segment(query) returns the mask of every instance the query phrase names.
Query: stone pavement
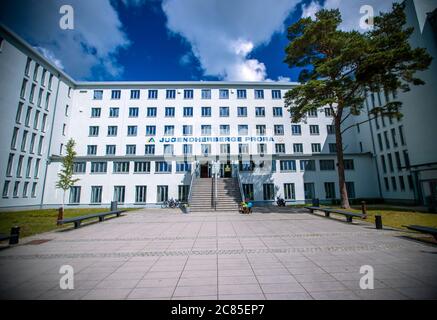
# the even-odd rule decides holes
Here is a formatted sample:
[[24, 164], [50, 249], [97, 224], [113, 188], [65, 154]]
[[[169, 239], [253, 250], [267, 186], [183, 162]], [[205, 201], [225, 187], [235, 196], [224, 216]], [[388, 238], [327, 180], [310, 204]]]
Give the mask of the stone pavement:
[[[248, 216], [231, 213], [206, 213], [184, 214], [175, 211], [152, 209], [129, 212], [123, 217], [85, 226], [77, 230], [46, 233], [23, 241], [21, 245], [0, 251], [0, 299], [252, 299], [437, 299], [437, 247], [406, 239], [397, 231], [378, 231], [366, 224], [348, 224], [304, 213], [298, 214], [258, 213]], [[360, 269], [362, 265], [372, 265], [375, 275], [375, 290], [359, 289]], [[74, 269], [74, 290], [61, 290], [59, 269], [63, 265], [71, 265]], [[35, 239], [51, 241], [28, 242]]]

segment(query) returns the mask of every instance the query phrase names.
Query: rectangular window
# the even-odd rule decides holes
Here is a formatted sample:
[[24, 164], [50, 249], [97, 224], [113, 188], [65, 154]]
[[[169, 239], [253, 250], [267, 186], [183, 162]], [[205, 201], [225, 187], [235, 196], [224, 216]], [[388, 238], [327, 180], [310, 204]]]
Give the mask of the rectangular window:
[[222, 155], [226, 155], [231, 153], [231, 148], [230, 144], [220, 144], [220, 154]]
[[405, 166], [408, 170], [410, 168], [410, 164], [409, 155], [407, 150], [404, 150], [403, 152], [405, 164]]
[[126, 145], [126, 155], [136, 155], [136, 145]]
[[159, 203], [163, 202], [168, 201], [168, 186], [164, 185], [161, 185], [157, 186], [157, 202]]
[[135, 107], [131, 107], [130, 109], [129, 107], [129, 117], [132, 118], [137, 118], [139, 115], [139, 108]]
[[394, 172], [394, 166], [393, 161], [392, 154], [388, 153], [390, 154], [387, 154], [389, 164], [390, 172]]
[[26, 173], [26, 178], [31, 178], [31, 171], [33, 158], [31, 157], [29, 157], [27, 162]]
[[73, 167], [73, 173], [76, 174], [85, 173], [86, 171], [86, 162], [74, 162]]
[[201, 93], [201, 97], [203, 100], [207, 100], [211, 99], [211, 90], [209, 89], [202, 89]]
[[300, 170], [304, 172], [307, 171], [315, 171], [316, 169], [316, 165], [315, 160], [300, 160]]
[[202, 155], [206, 156], [210, 155], [211, 151], [211, 144], [201, 144], [201, 151]]
[[276, 144], [275, 147], [276, 154], [285, 154], [286, 152], [285, 144]]
[[402, 176], [397, 177], [399, 178], [399, 184], [401, 191], [405, 191], [405, 184], [404, 177]]
[[265, 117], [265, 108], [263, 107], [256, 107], [255, 109], [255, 113], [256, 117]]
[[21, 123], [21, 118], [23, 109], [23, 105], [24, 105], [21, 101], [18, 105], [18, 107], [16, 115], [16, 123], [19, 124]]
[[407, 177], [409, 188], [412, 191], [414, 191], [414, 183], [412, 175], [408, 175]]
[[238, 135], [243, 136], [247, 136], [248, 134], [248, 125], [238, 125]]
[[193, 90], [191, 89], [185, 89], [184, 92], [184, 99], [189, 100], [193, 99]]
[[16, 177], [19, 178], [22, 176], [22, 169], [24, 157], [23, 155], [20, 155], [19, 158], [16, 170]]
[[171, 100], [175, 99], [176, 97], [176, 90], [172, 89], [168, 89], [167, 91], [166, 89], [166, 99]]
[[89, 129], [89, 136], [92, 137], [97, 137], [99, 134], [99, 126], [90, 126]]
[[259, 155], [264, 155], [267, 151], [267, 145], [263, 143], [259, 144], [257, 146], [257, 151]]
[[106, 155], [115, 155], [116, 153], [116, 145], [106, 145]]
[[352, 159], [344, 159], [344, 169], [347, 170], [354, 170], [354, 160]]
[[157, 115], [157, 108], [155, 107], [150, 107], [148, 108], [147, 109], [147, 117], [156, 117]]
[[113, 164], [113, 173], [129, 173], [130, 162], [126, 161], [114, 161]]
[[145, 155], [154, 155], [155, 153], [155, 145], [145, 145]]
[[397, 169], [400, 170], [402, 166], [401, 161], [400, 153], [399, 152], [395, 152], [395, 157], [396, 161]]
[[111, 95], [111, 99], [114, 100], [119, 100], [121, 97], [121, 91], [119, 90], [112, 90]]
[[317, 108], [316, 110], [312, 110], [308, 111], [308, 117], [311, 118], [317, 118], [318, 114]]
[[228, 125], [220, 125], [220, 135], [225, 136], [230, 135], [230, 126]]
[[184, 144], [183, 147], [183, 154], [186, 155], [192, 155], [192, 145], [190, 144]]
[[19, 130], [20, 129], [15, 127], [13, 131], [13, 134], [11, 142], [11, 149], [16, 149], [17, 139]]
[[245, 198], [253, 201], [254, 199], [254, 188], [253, 184], [243, 184], [243, 190]]
[[128, 126], [127, 131], [127, 135], [130, 136], [137, 136], [138, 127], [136, 126]]
[[237, 99], [246, 99], [247, 97], [247, 91], [244, 89], [240, 89], [238, 90], [237, 91]]
[[255, 99], [264, 99], [264, 90], [256, 90], [254, 91]]
[[254, 170], [255, 166], [254, 162], [252, 161], [240, 161], [239, 164], [239, 168], [241, 172], [252, 172]]
[[387, 149], [390, 149], [390, 144], [388, 136], [388, 132], [386, 131], [384, 132], [384, 136], [385, 144]]
[[134, 162], [134, 173], [150, 173], [151, 163], [147, 161], [138, 161]]
[[325, 198], [328, 199], [334, 199], [336, 198], [335, 187], [335, 183], [333, 182], [326, 182], [324, 183], [325, 191]]
[[201, 109], [201, 113], [202, 117], [211, 117], [211, 107], [202, 107]]
[[94, 118], [99, 118], [101, 115], [101, 108], [92, 108], [91, 111], [91, 117]]
[[280, 107], [273, 107], [273, 116], [276, 117], [283, 117], [283, 109]]
[[114, 194], [113, 201], [115, 201], [120, 204], [123, 204], [125, 201], [125, 186], [114, 186]]
[[282, 98], [281, 93], [281, 91], [279, 90], [272, 90], [272, 98], [273, 100], [277, 100]]
[[389, 180], [386, 176], [384, 179], [385, 190], [388, 191], [390, 190]]
[[112, 118], [118, 118], [119, 116], [119, 108], [115, 108], [111, 107], [109, 111], [109, 117]]
[[377, 136], [378, 142], [378, 143], [380, 151], [383, 151], [383, 147], [382, 138], [380, 133], [379, 132]]
[[155, 100], [158, 98], [158, 90], [149, 90], [148, 93], [148, 99]]
[[332, 153], [336, 153], [337, 151], [337, 147], [336, 143], [329, 143], [329, 152]]
[[146, 136], [155, 136], [156, 134], [156, 126], [146, 126]]
[[174, 145], [172, 144], [166, 144], [163, 146], [164, 154], [165, 155], [174, 155]]
[[383, 170], [383, 173], [387, 173], [387, 167], [384, 155], [381, 155], [380, 157], [381, 161], [381, 165]]
[[346, 184], [347, 193], [349, 198], [352, 199], [356, 198], [355, 187], [354, 182], [348, 182], [344, 183]]
[[144, 204], [146, 203], [147, 191], [147, 186], [136, 186], [135, 189], [135, 203], [140, 204]]
[[36, 198], [37, 194], [37, 182], [35, 182], [33, 183], [32, 184], [31, 197], [34, 198]]
[[136, 100], [140, 99], [140, 90], [131, 90], [130, 93], [130, 99], [132, 100]]
[[175, 108], [173, 107], [166, 107], [165, 110], [165, 117], [175, 117]]
[[325, 113], [325, 117], [333, 117], [333, 112], [331, 108], [325, 108], [324, 111]]
[[229, 107], [220, 107], [219, 111], [220, 117], [229, 117]]
[[201, 128], [201, 135], [204, 136], [210, 136], [211, 134], [211, 125], [202, 125]]
[[266, 201], [270, 201], [275, 200], [275, 195], [274, 184], [263, 184], [263, 200]]
[[301, 125], [292, 125], [292, 135], [296, 136], [300, 136], [302, 133], [301, 129]]
[[395, 177], [391, 177], [391, 179], [393, 191], [397, 191], [397, 184], [396, 179]]
[[35, 63], [34, 73], [33, 78], [34, 81], [37, 81], [38, 74], [40, 65], [37, 63]]
[[391, 133], [393, 145], [395, 147], [399, 146], [398, 145], [398, 144], [396, 136], [396, 129], [394, 128], [391, 129]]
[[28, 194], [28, 190], [29, 182], [25, 182], [23, 188], [23, 197], [26, 198], [27, 198]]
[[274, 125], [274, 134], [277, 136], [283, 136], [285, 134], [284, 130], [284, 126], [282, 125]]
[[118, 128], [117, 126], [108, 126], [107, 135], [112, 137], [113, 136], [117, 136]]
[[296, 161], [294, 160], [284, 160], [280, 161], [280, 168], [281, 172], [295, 172], [296, 170]]
[[238, 117], [247, 117], [247, 107], [238, 107], [237, 109]]
[[317, 125], [310, 125], [310, 134], [313, 135], [318, 135], [320, 134], [319, 130], [319, 126]]
[[184, 107], [183, 110], [183, 116], [186, 117], [193, 117], [193, 108], [191, 107]]
[[245, 155], [243, 154], [249, 154], [249, 144], [239, 144], [239, 154]]
[[32, 109], [33, 108], [29, 106], [27, 109], [25, 120], [25, 126], [29, 127], [30, 125], [30, 121]]
[[174, 136], [174, 126], [172, 125], [167, 125], [165, 126], [164, 127], [164, 135], [167, 136]]
[[31, 90], [29, 98], [29, 100], [32, 104], [33, 103], [35, 91], [36, 86], [37, 85], [33, 84], [32, 83]]
[[320, 153], [321, 151], [321, 145], [318, 143], [315, 143], [311, 144], [312, 149], [312, 153]]
[[12, 168], [13, 164], [14, 154], [9, 154], [8, 162], [6, 172], [6, 176], [8, 176], [8, 177], [12, 176]]
[[315, 187], [314, 183], [304, 183], [304, 186], [305, 200], [310, 200], [315, 199]]
[[266, 134], [266, 125], [256, 125], [256, 134], [259, 136], [265, 136]]
[[91, 201], [89, 201], [93, 204], [98, 204], [102, 203], [102, 186], [92, 186], [91, 189]]
[[403, 130], [403, 126], [399, 126], [399, 132], [401, 144], [402, 145], [404, 146], [406, 144], [405, 142]]
[[178, 188], [178, 201], [186, 203], [187, 201], [188, 203], [189, 190], [190, 186], [188, 185], [179, 185]]
[[155, 172], [158, 173], [171, 173], [172, 171], [172, 166], [171, 162], [162, 161], [158, 161], [156, 162], [155, 163]]
[[80, 199], [81, 187], [79, 186], [72, 186], [70, 189], [69, 203], [72, 204], [78, 204], [80, 203]]
[[45, 106], [45, 110], [48, 110], [49, 108], [51, 94], [50, 94], [48, 91], [46, 95]]
[[26, 148], [27, 139], [28, 133], [29, 132], [25, 130], [23, 133], [21, 145], [21, 151], [24, 152], [25, 152]]
[[20, 97], [23, 99], [25, 98], [27, 86], [27, 81], [25, 78], [22, 83], [22, 85], [20, 93]]
[[284, 186], [284, 196], [285, 200], [295, 200], [295, 184], [293, 183], [285, 183]]
[[293, 143], [293, 152], [296, 153], [303, 153], [303, 144], [299, 143], [295, 143], [294, 145]]
[[191, 163], [185, 162], [176, 162], [176, 172], [180, 173], [183, 172], [191, 172]]
[[103, 90], [94, 90], [94, 92], [93, 99], [96, 100], [102, 100], [103, 98]]
[[37, 159], [35, 163], [34, 172], [34, 179], [38, 179], [39, 178], [39, 174], [40, 162], [42, 160], [38, 159]]
[[335, 170], [335, 161], [333, 160], [320, 160], [320, 170], [323, 171], [331, 171]]
[[42, 155], [43, 149], [43, 145], [44, 137], [42, 136], [41, 135], [39, 139], [38, 150], [38, 154], [41, 155]]
[[327, 125], [327, 132], [330, 136], [331, 135], [335, 134], [335, 126], [333, 125]]
[[229, 99], [229, 90], [227, 89], [220, 89], [219, 92], [219, 99]]
[[183, 135], [185, 136], [189, 136], [193, 135], [193, 126], [191, 125], [183, 125]]
[[27, 60], [25, 68], [25, 75], [28, 76], [29, 76], [30, 65], [32, 60], [30, 59], [32, 58], [27, 58]]

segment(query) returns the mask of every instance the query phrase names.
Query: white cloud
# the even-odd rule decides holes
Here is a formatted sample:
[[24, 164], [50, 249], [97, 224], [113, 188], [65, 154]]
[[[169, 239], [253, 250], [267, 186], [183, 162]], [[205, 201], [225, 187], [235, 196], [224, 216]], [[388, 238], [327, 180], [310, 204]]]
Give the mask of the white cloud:
[[78, 79], [86, 79], [96, 76], [100, 78], [117, 77], [123, 72], [123, 67], [116, 61], [116, 54], [120, 49], [128, 47], [130, 43], [123, 29], [117, 13], [111, 4], [110, 0], [94, 0], [90, 1], [72, 0], [67, 1], [74, 8], [74, 30], [62, 30], [59, 26], [59, 20], [61, 16], [58, 9], [66, 2], [62, 0], [47, 0], [43, 1], [21, 0], [19, 1], [5, 1], [0, 4], [0, 18], [8, 26], [32, 44], [37, 45], [42, 53], [49, 59], [59, 66], [63, 66], [67, 73]]
[[322, 9], [322, 7], [318, 2], [314, 1], [312, 1], [312, 2], [305, 6], [305, 4], [302, 4], [301, 9], [302, 7], [302, 17], [305, 18], [310, 17], [313, 19], [315, 19], [315, 13]]
[[179, 34], [190, 43], [193, 54], [199, 61], [205, 76], [217, 76], [226, 80], [243, 81], [257, 81], [264, 80], [266, 76], [266, 68], [264, 63], [250, 57], [250, 53], [259, 45], [268, 43], [274, 33], [282, 31], [284, 21], [291, 11], [300, 0], [276, 0], [273, 4], [265, 0], [241, 0], [232, 2], [220, 0], [186, 0], [182, 1], [174, 0], [164, 0], [162, 6], [163, 10], [167, 17], [167, 27], [172, 33]]
[[58, 68], [63, 69], [64, 69], [64, 65], [62, 63], [53, 53], [53, 52], [45, 48], [37, 46], [37, 47], [34, 48], [41, 53], [45, 58], [49, 60], [57, 66]]

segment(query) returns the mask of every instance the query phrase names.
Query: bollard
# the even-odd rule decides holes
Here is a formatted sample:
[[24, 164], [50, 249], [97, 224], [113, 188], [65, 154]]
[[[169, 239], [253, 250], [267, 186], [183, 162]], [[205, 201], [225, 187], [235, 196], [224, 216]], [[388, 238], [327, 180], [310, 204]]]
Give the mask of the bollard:
[[20, 227], [16, 226], [11, 228], [9, 243], [10, 245], [14, 245], [19, 243], [19, 241]]
[[111, 204], [110, 211], [117, 211], [117, 205], [118, 205], [117, 201], [112, 201]]
[[363, 219], [366, 219], [367, 217], [367, 208], [366, 203], [367, 202], [363, 201], [361, 203], [362, 215], [363, 213], [364, 217]]
[[380, 215], [375, 215], [375, 223], [376, 229], [381, 230], [383, 229], [382, 218], [382, 216]]
[[58, 225], [60, 225], [60, 221], [64, 219], [64, 208], [62, 207], [61, 206], [58, 210], [57, 226]]
[[319, 199], [313, 199], [312, 202], [312, 206], [315, 207], [320, 207], [320, 203]]

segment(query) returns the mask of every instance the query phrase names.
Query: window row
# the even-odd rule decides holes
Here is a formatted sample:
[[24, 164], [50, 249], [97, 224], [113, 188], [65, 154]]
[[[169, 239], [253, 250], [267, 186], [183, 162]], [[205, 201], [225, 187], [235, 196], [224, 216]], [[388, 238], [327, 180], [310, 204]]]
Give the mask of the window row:
[[408, 169], [410, 168], [410, 164], [409, 155], [407, 150], [403, 150], [402, 154], [404, 159], [404, 161], [402, 165], [401, 157], [401, 153], [399, 152], [394, 152], [394, 158], [392, 153], [389, 153], [385, 155], [380, 155], [380, 161], [383, 173], [386, 174], [389, 172], [393, 173], [395, 170], [395, 163], [397, 171], [401, 171], [403, 169]]
[[[2, 196], [4, 198], [8, 198], [12, 196], [14, 198], [20, 198], [18, 197], [28, 198], [30, 192], [30, 197], [35, 198], [37, 197], [37, 187], [38, 183], [36, 182], [30, 183], [32, 182], [26, 181], [15, 181], [13, 184], [11, 180], [6, 180], [4, 183], [3, 187]], [[10, 194], [11, 192], [12, 190], [12, 195]]]
[[42, 156], [43, 150], [44, 136], [38, 134], [27, 130], [22, 130], [22, 134], [20, 134], [20, 128], [14, 127], [12, 135], [11, 146], [11, 150], [17, 150], [18, 139], [21, 135], [21, 142], [19, 150], [23, 152], [27, 152], [31, 154], [35, 153]]
[[[40, 130], [45, 133], [47, 126], [47, 122], [48, 114], [37, 109], [35, 109], [31, 106], [27, 106], [27, 109], [21, 101], [18, 105], [16, 116], [15, 120], [17, 124], [24, 124], [25, 126], [30, 128], [32, 124], [33, 130]], [[24, 119], [22, 118], [24, 114]]]
[[[378, 143], [379, 149], [380, 151], [384, 151], [384, 145], [386, 150], [392, 149], [391, 148], [391, 147], [395, 148], [399, 146], [399, 143], [403, 146], [407, 145], [406, 144], [403, 131], [403, 126], [399, 126], [396, 131], [396, 128], [393, 128], [389, 131], [385, 131], [382, 133], [378, 133], [377, 136]], [[399, 142], [398, 141], [398, 133], [399, 135]]]
[[384, 185], [385, 191], [389, 192], [390, 191], [396, 192], [399, 190], [402, 192], [408, 191], [406, 189], [406, 183], [408, 183], [408, 187], [409, 191], [413, 191], [415, 190], [414, 183], [412, 175], [407, 175], [406, 180], [404, 176], [400, 176], [396, 177], [395, 176], [389, 177], [384, 177]]

